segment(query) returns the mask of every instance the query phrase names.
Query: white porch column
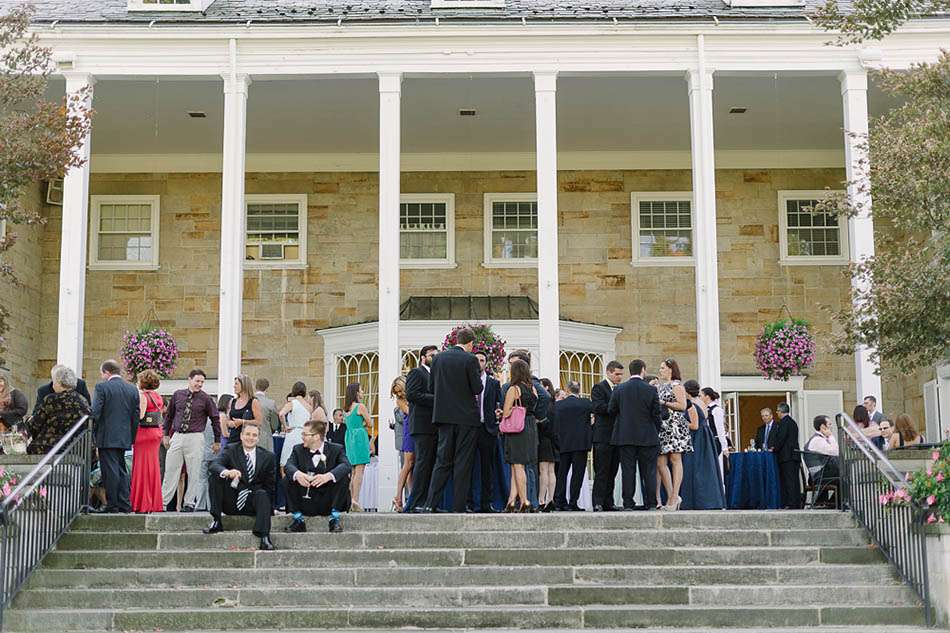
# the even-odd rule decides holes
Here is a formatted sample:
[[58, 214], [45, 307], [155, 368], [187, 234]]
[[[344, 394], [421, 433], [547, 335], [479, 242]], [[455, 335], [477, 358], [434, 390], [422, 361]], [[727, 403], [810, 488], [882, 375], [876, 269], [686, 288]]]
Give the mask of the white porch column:
[[712, 105], [713, 73], [701, 62], [697, 69], [688, 71], [691, 135], [692, 180], [695, 224], [694, 229], [694, 243], [696, 302], [697, 345], [699, 380], [701, 386], [721, 391], [719, 306], [714, 144], [713, 114]]
[[[57, 363], [70, 367], [80, 376], [83, 372], [84, 298], [87, 257], [91, 130], [77, 149], [77, 155], [85, 161], [83, 165], [70, 170], [64, 177], [62, 214], [57, 354]], [[85, 91], [83, 101], [86, 107], [91, 106], [95, 79], [90, 73], [65, 72], [67, 98]]]
[[379, 73], [380, 110], [379, 181], [379, 265], [378, 330], [379, 377], [378, 381], [379, 425], [378, 448], [379, 452], [378, 495], [377, 503], [379, 511], [389, 511], [389, 502], [394, 496], [399, 467], [394, 434], [388, 423], [393, 415], [394, 403], [389, 394], [391, 383], [400, 370], [399, 323], [400, 293], [400, 274], [399, 263], [400, 247], [399, 224], [400, 184], [400, 127], [401, 73]]
[[[846, 176], [849, 183], [848, 194], [853, 204], [860, 208], [860, 212], [849, 220], [849, 252], [851, 262], [858, 262], [874, 255], [874, 238], [869, 178], [869, 158], [865, 150], [860, 147], [868, 132], [867, 90], [868, 86], [867, 73], [862, 71], [844, 71], [839, 75], [843, 101], [843, 113], [846, 171]], [[883, 408], [883, 396], [880, 376], [875, 373], [876, 366], [871, 360], [871, 349], [862, 346], [855, 353], [856, 387], [856, 400], [859, 404], [867, 394], [876, 396], [879, 410]], [[852, 284], [856, 290], [866, 290], [865, 286], [853, 279]]]
[[536, 143], [538, 214], [538, 294], [540, 355], [534, 370], [538, 376], [548, 377], [557, 385], [559, 381], [559, 355], [560, 351], [559, 320], [558, 241], [558, 218], [556, 94], [556, 72], [534, 72], [536, 115]]
[[246, 218], [244, 199], [245, 184], [246, 102], [250, 76], [242, 74], [224, 74], [224, 108], [222, 184], [221, 219], [220, 303], [219, 310], [219, 336], [217, 378], [220, 392], [225, 393], [230, 391], [232, 379], [241, 373], [244, 251]]

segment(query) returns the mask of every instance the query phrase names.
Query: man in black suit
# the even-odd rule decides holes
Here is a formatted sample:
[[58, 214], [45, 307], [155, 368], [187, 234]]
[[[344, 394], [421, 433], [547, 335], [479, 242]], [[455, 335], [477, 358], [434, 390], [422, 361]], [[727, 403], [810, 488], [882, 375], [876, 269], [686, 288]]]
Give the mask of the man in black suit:
[[755, 448], [759, 450], [771, 449], [774, 438], [773, 433], [776, 429], [777, 425], [774, 420], [772, 410], [768, 408], [765, 408], [760, 411], [760, 414], [763, 424], [758, 427], [755, 438]]
[[593, 457], [594, 479], [592, 489], [592, 502], [594, 511], [607, 511], [614, 510], [614, 485], [619, 467], [619, 453], [616, 446], [611, 444], [614, 421], [613, 416], [608, 413], [608, 407], [613, 389], [623, 380], [623, 365], [616, 360], [612, 360], [607, 364], [606, 379], [592, 387], [591, 396], [595, 418], [593, 430]]
[[443, 492], [449, 478], [453, 477], [453, 512], [464, 512], [471, 479], [477, 430], [481, 424], [477, 396], [483, 391], [478, 360], [471, 352], [476, 337], [470, 328], [462, 328], [457, 335], [457, 344], [442, 352], [433, 359], [431, 376], [434, 395], [433, 422], [438, 430], [438, 448], [426, 507], [431, 511], [437, 511], [442, 502]]
[[409, 418], [410, 432], [415, 444], [415, 460], [413, 468], [413, 476], [412, 489], [406, 507], [408, 513], [426, 506], [432, 473], [436, 461], [437, 441], [437, 431], [432, 421], [432, 410], [434, 403], [434, 396], [431, 380], [431, 364], [437, 352], [437, 346], [427, 345], [420, 350], [419, 365], [410, 371], [406, 380], [406, 396], [409, 403]]
[[241, 430], [240, 442], [229, 443], [210, 464], [208, 482], [209, 487], [211, 524], [202, 531], [207, 535], [225, 531], [221, 522], [221, 514], [255, 516], [253, 534], [260, 538], [260, 549], [270, 551], [275, 549], [270, 537], [272, 506], [272, 499], [275, 492], [276, 471], [274, 454], [258, 446], [260, 428], [246, 423]]
[[[580, 397], [580, 383], [571, 380], [567, 386], [568, 396], [555, 404], [555, 414], [557, 433], [560, 445], [559, 462], [557, 473], [554, 501], [558, 510], [581, 511], [582, 509], [577, 505], [586, 468], [588, 455], [592, 445], [593, 430], [592, 425], [593, 404], [589, 399]], [[569, 469], [571, 473], [570, 499], [567, 498], [567, 478]]]
[[[491, 505], [492, 497], [492, 484], [495, 478], [496, 464], [498, 460], [497, 438], [499, 422], [496, 412], [501, 406], [501, 389], [499, 381], [487, 373], [487, 355], [483, 352], [476, 352], [475, 355], [479, 363], [482, 386], [482, 391], [478, 396], [481, 421], [476, 434], [476, 449], [479, 457], [480, 475], [480, 502], [478, 512], [489, 513], [498, 511]], [[475, 512], [474, 501], [474, 485], [469, 491], [469, 501], [466, 508], [466, 512]]]
[[783, 402], [777, 405], [776, 409], [781, 417], [769, 439], [771, 443], [770, 449], [775, 453], [778, 463], [782, 502], [783, 508], [796, 509], [801, 508], [800, 467], [801, 458], [799, 451], [799, 429], [797, 423], [790, 415], [790, 408], [787, 403]]
[[98, 452], [103, 486], [106, 491], [107, 504], [100, 511], [130, 513], [130, 478], [125, 459], [125, 452], [131, 448], [137, 432], [140, 416], [138, 389], [121, 378], [121, 368], [115, 360], [107, 360], [99, 367], [102, 380], [95, 387], [91, 408], [93, 420], [93, 436]]
[[[53, 393], [53, 385], [52, 381], [39, 387], [37, 391], [36, 398], [33, 410], [33, 416], [37, 413], [44, 400]], [[86, 383], [82, 378], [78, 378], [77, 385], [75, 391], [84, 397], [88, 403], [91, 403], [91, 398]], [[54, 365], [51, 370], [51, 376], [56, 373], [58, 369], [66, 367], [63, 365]]]
[[294, 519], [285, 530], [289, 532], [306, 532], [305, 516], [329, 516], [329, 532], [334, 533], [343, 532], [339, 514], [350, 507], [351, 497], [349, 488], [351, 468], [343, 446], [325, 440], [327, 423], [321, 420], [312, 420], [305, 424], [302, 435], [302, 443], [294, 447], [285, 467], [284, 483], [287, 496], [287, 509]]
[[658, 433], [661, 427], [662, 408], [659, 402], [657, 390], [644, 381], [645, 363], [638, 358], [630, 363], [629, 370], [632, 377], [613, 391], [608, 408], [609, 414], [615, 416], [611, 442], [618, 449], [622, 470], [622, 497], [624, 510], [635, 510], [634, 497], [636, 490], [636, 474], [639, 469], [643, 490], [644, 509], [653, 510], [656, 506], [656, 467], [660, 446]]

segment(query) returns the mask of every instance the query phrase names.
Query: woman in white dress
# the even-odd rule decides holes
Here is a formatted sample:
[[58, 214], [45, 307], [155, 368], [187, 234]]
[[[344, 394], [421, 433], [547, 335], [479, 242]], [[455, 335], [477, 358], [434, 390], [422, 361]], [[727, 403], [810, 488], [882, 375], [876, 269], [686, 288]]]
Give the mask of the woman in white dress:
[[285, 438], [279, 462], [282, 469], [289, 458], [293, 448], [297, 445], [302, 443], [302, 434], [304, 425], [311, 419], [312, 407], [308, 398], [306, 385], [298, 380], [293, 386], [286, 403], [278, 413], [282, 428], [285, 434]]

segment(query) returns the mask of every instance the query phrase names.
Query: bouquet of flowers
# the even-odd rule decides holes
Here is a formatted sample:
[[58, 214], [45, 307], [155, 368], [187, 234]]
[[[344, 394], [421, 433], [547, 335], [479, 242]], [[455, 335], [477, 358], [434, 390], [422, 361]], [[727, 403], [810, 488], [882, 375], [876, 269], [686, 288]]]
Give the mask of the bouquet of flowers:
[[487, 356], [487, 370], [493, 374], [498, 372], [503, 368], [506, 359], [505, 342], [497, 336], [489, 325], [481, 323], [458, 325], [446, 336], [442, 345], [442, 351], [457, 344], [457, 337], [460, 330], [467, 327], [473, 330], [475, 334], [475, 342], [473, 346], [473, 353], [482, 352]]
[[123, 345], [120, 353], [123, 362], [127, 370], [133, 377], [147, 369], [151, 369], [159, 373], [162, 378], [170, 377], [176, 366], [178, 358], [178, 349], [174, 338], [164, 328], [158, 328], [145, 324], [135, 332], [127, 331], [123, 339]]
[[809, 331], [807, 322], [799, 319], [785, 320], [783, 319], [766, 325], [763, 332], [758, 338], [755, 345], [754, 358], [757, 367], [765, 378], [787, 381], [792, 376], [799, 375], [814, 363], [816, 354], [816, 344]]
[[902, 505], [910, 505], [914, 503], [924, 511], [925, 516], [924, 520], [926, 524], [943, 523], [950, 518], [950, 442], [945, 442], [940, 449], [932, 452], [933, 465], [924, 470], [913, 473], [907, 473], [907, 487], [884, 492], [878, 497], [881, 505], [887, 507]]

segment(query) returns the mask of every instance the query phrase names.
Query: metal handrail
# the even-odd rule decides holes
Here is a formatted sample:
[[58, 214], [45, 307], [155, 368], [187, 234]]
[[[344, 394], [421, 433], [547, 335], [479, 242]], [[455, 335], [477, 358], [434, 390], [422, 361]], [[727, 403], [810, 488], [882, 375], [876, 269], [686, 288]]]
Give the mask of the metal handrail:
[[2, 629], [5, 610], [47, 553], [53, 548], [88, 502], [92, 452], [92, 434], [89, 416], [82, 416], [0, 504], [0, 529], [2, 536], [0, 547], [0, 629]]
[[843, 507], [847, 507], [888, 561], [895, 567], [903, 582], [915, 592], [923, 604], [927, 626], [932, 626], [933, 622], [927, 564], [926, 537], [924, 527], [925, 509], [911, 499], [910, 504], [884, 508], [880, 502], [881, 493], [908, 489], [904, 476], [877, 446], [873, 444], [847, 414], [840, 413], [836, 416], [841, 462], [841, 474], [843, 497]]

